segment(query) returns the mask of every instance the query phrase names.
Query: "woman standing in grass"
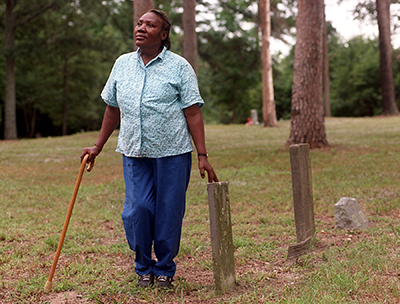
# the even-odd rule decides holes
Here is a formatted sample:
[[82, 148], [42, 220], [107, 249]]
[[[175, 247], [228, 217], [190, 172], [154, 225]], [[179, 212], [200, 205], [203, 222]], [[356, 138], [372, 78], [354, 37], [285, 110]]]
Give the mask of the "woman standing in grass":
[[[139, 19], [134, 31], [134, 38], [139, 50], [121, 56], [117, 59], [101, 95], [107, 105], [98, 139], [93, 147], [83, 149], [82, 156], [89, 154], [88, 162], [95, 159], [114, 130], [120, 123], [117, 151], [123, 154], [123, 168], [126, 187], [125, 202], [122, 218], [129, 246], [135, 253], [135, 270], [139, 276], [138, 286], [144, 287], [156, 284], [161, 287], [167, 288], [171, 287], [176, 268], [174, 260], [179, 251], [182, 223], [185, 210], [186, 192], [189, 181], [191, 168], [191, 136], [196, 147], [200, 174], [203, 179], [207, 170], [208, 182], [218, 182], [218, 178], [207, 159], [203, 121], [200, 107], [204, 103], [199, 92], [196, 75], [188, 62], [181, 57], [169, 51], [170, 45], [169, 35], [170, 23], [165, 13], [158, 10], [150, 10]], [[157, 259], [152, 259], [152, 245]]]

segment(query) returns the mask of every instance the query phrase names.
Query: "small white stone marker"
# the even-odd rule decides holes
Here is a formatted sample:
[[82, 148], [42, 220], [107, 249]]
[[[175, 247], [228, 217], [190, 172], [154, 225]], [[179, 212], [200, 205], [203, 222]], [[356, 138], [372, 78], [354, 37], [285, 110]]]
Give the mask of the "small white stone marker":
[[356, 199], [347, 197], [342, 197], [335, 205], [335, 228], [342, 229], [365, 229], [369, 226], [369, 222]]
[[256, 109], [252, 109], [251, 112], [251, 119], [253, 123], [253, 125], [257, 125], [259, 124], [258, 117], [258, 113]]

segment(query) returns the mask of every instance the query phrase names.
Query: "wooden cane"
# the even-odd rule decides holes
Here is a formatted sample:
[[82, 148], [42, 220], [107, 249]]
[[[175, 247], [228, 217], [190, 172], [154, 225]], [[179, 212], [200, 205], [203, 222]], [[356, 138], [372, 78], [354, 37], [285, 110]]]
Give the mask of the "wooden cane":
[[[89, 154], [86, 154], [83, 159], [81, 163], [80, 169], [75, 185], [72, 197], [70, 202], [69, 207], [64, 225], [58, 245], [48, 279], [44, 287], [45, 292], [50, 292], [52, 288], [52, 281], [58, 261], [63, 244], [64, 240], [67, 230], [74, 206], [77, 195], [82, 178], [82, 177]], [[94, 161], [89, 163], [89, 164], [86, 170], [89, 172], [91, 171], [94, 165]]]

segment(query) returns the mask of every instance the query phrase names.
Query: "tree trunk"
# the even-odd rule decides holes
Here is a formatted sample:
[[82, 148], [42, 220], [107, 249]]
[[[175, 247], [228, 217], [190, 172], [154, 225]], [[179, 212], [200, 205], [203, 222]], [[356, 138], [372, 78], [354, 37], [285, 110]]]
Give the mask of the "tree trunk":
[[32, 138], [35, 136], [36, 126], [37, 113], [37, 109], [33, 108], [32, 111], [33, 112], [31, 116], [31, 123], [30, 130], [31, 128], [30, 132], [29, 137]]
[[322, 10], [323, 18], [323, 98], [324, 116], [327, 117], [331, 117], [330, 96], [330, 86], [329, 67], [328, 44], [327, 35], [326, 16], [325, 11], [325, 7], [324, 5]]
[[261, 32], [261, 55], [262, 77], [262, 85], [263, 107], [263, 123], [264, 127], [274, 127], [278, 126], [277, 122], [276, 111], [274, 96], [273, 80], [272, 69], [272, 60], [270, 50], [271, 25], [270, 8], [270, 0], [259, 0], [259, 13]]
[[380, 64], [380, 73], [382, 93], [382, 109], [384, 115], [397, 115], [399, 112], [395, 100], [395, 93], [393, 80], [392, 59], [391, 33], [390, 28], [390, 0], [376, 0], [376, 6], [379, 31]]
[[30, 105], [26, 105], [23, 109], [24, 119], [25, 125], [26, 137], [31, 138], [33, 138], [35, 133], [36, 122], [37, 114], [37, 110], [33, 107], [28, 106]]
[[7, 0], [6, 3], [5, 26], [5, 70], [6, 74], [5, 93], [5, 109], [4, 132], [4, 139], [8, 140], [12, 140], [17, 139], [17, 131], [16, 108], [15, 81], [15, 22], [14, 15], [13, 11], [15, 4], [13, 0]]
[[324, 119], [322, 100], [323, 52], [323, 20], [321, 12], [324, 5], [324, 0], [311, 1], [305, 0], [298, 0], [298, 12], [296, 20], [296, 27], [297, 33], [294, 62], [292, 94], [291, 121], [291, 128], [290, 135], [287, 145], [302, 143], [308, 143], [311, 148], [322, 148], [328, 145], [325, 132]]
[[183, 57], [187, 59], [197, 74], [197, 45], [196, 22], [195, 18], [196, 16], [196, 0], [183, 0], [183, 7], [182, 22], [183, 32], [184, 30], [183, 39]]
[[[134, 0], [133, 3], [133, 27], [135, 28], [136, 25], [141, 16], [149, 10], [154, 8], [154, 4], [153, 0]], [[135, 44], [135, 49], [137, 48]]]
[[67, 108], [68, 110], [67, 102], [67, 98], [68, 78], [68, 59], [66, 55], [64, 59], [63, 76], [63, 83], [62, 88], [63, 86], [62, 101], [62, 111], [63, 115], [62, 126], [62, 135], [65, 136], [67, 135]]
[[37, 109], [33, 108], [35, 107], [25, 106], [23, 109], [25, 123], [26, 137], [31, 138], [33, 138], [35, 134], [36, 121], [37, 115]]
[[236, 102], [237, 94], [236, 89], [235, 87], [233, 91], [232, 108], [232, 124], [236, 124], [237, 122], [237, 100]]

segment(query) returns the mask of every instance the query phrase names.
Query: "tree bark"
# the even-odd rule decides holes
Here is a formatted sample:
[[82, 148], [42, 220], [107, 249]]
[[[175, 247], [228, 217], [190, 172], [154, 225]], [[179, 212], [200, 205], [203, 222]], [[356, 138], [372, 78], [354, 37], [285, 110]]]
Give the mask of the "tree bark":
[[28, 138], [33, 138], [35, 134], [36, 121], [37, 115], [37, 109], [36, 109], [33, 107], [25, 106], [23, 109], [25, 123], [25, 127], [26, 133]]
[[270, 50], [271, 25], [270, 8], [270, 0], [259, 0], [259, 13], [261, 33], [261, 55], [262, 77], [262, 85], [263, 107], [263, 127], [274, 127], [278, 126], [276, 114], [276, 110], [274, 96], [273, 80], [272, 67], [272, 60]]
[[192, 66], [197, 74], [197, 57], [198, 53], [197, 48], [197, 44], [196, 21], [195, 19], [196, 15], [196, 0], [183, 0], [183, 5], [182, 24], [184, 33], [183, 36], [183, 57], [187, 59]]
[[63, 115], [62, 126], [62, 135], [65, 136], [67, 135], [67, 126], [68, 108], [67, 99], [68, 79], [68, 75], [69, 77], [68, 70], [68, 58], [66, 55], [64, 59], [63, 74], [63, 83], [62, 88], [63, 86], [62, 101], [62, 111]]
[[[141, 16], [149, 10], [154, 8], [154, 4], [153, 0], [134, 0], [133, 3], [133, 27], [135, 28], [136, 25]], [[137, 48], [136, 45], [134, 46], [135, 50]]]
[[330, 94], [330, 84], [329, 67], [328, 44], [327, 35], [326, 16], [325, 11], [325, 7], [324, 5], [322, 10], [323, 18], [323, 98], [324, 116], [327, 117], [331, 117]]
[[390, 28], [390, 0], [376, 0], [376, 6], [378, 23], [379, 33], [380, 62], [380, 73], [382, 93], [382, 111], [384, 115], [397, 115], [399, 112], [395, 100], [395, 93], [393, 80], [392, 59], [391, 33]]
[[14, 70], [15, 62], [15, 17], [13, 11], [15, 5], [15, 1], [11, 0], [7, 0], [6, 3], [5, 26], [5, 70], [6, 74], [5, 93], [5, 102], [4, 139], [8, 140], [12, 140], [17, 139], [16, 105], [15, 84], [15, 68]]
[[294, 62], [292, 94], [291, 123], [291, 128], [290, 135], [287, 145], [303, 143], [308, 143], [311, 148], [322, 148], [328, 145], [325, 132], [324, 119], [322, 100], [323, 52], [323, 20], [321, 12], [324, 5], [324, 0], [309, 1], [305, 0], [298, 0], [298, 14], [296, 20], [296, 27], [297, 33]]

